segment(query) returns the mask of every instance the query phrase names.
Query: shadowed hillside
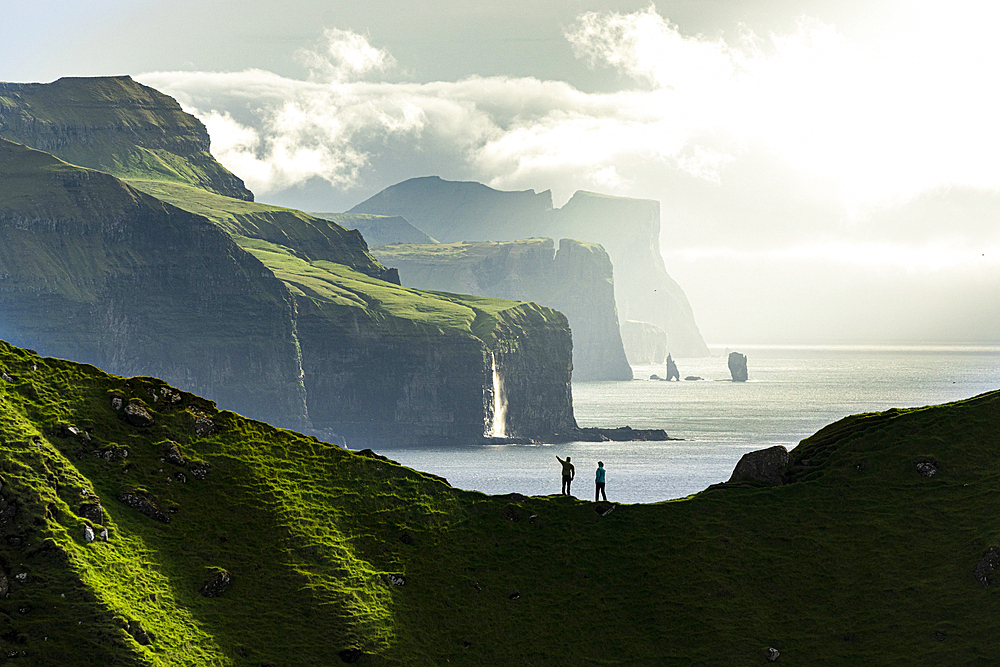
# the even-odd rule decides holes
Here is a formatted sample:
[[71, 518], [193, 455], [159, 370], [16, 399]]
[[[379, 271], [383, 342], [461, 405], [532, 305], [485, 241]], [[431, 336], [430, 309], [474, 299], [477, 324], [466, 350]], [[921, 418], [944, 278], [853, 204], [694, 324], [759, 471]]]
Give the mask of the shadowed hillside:
[[0, 344], [0, 567], [0, 649], [14, 664], [37, 665], [516, 665], [725, 665], [764, 664], [768, 647], [779, 652], [781, 665], [992, 665], [1000, 654], [994, 619], [1000, 610], [994, 567], [1000, 563], [1000, 497], [996, 492], [1000, 391], [948, 405], [854, 416], [830, 425], [793, 450], [783, 486], [740, 483], [717, 485], [686, 499], [650, 505], [605, 505], [564, 497], [491, 496], [454, 489], [443, 480], [401, 467], [372, 453], [356, 453], [240, 417], [152, 378], [127, 379]]

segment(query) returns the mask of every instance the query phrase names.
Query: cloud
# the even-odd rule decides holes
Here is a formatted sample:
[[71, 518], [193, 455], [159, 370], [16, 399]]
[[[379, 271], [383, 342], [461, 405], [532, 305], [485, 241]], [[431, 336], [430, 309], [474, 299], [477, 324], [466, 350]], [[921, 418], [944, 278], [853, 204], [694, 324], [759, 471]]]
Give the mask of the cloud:
[[300, 49], [296, 54], [298, 60], [310, 69], [310, 80], [330, 82], [338, 82], [355, 80], [373, 71], [385, 71], [397, 65], [395, 60], [387, 51], [373, 47], [366, 37], [350, 31], [333, 28], [325, 28], [323, 38], [323, 44], [317, 49]]
[[[328, 28], [318, 45], [297, 52], [311, 74], [302, 81], [259, 70], [226, 73], [164, 72], [140, 75], [140, 79], [176, 97], [210, 126], [215, 154], [263, 198], [319, 180], [342, 193], [375, 191], [401, 177], [445, 172], [508, 189], [552, 189], [557, 206], [580, 187], [661, 199], [674, 198], [685, 177], [709, 186], [725, 199], [740, 190], [739, 176], [768, 167], [757, 180], [764, 189], [781, 190], [769, 199], [811, 199], [827, 221], [831, 204], [845, 225], [859, 224], [881, 207], [908, 202], [924, 191], [945, 187], [1000, 189], [1000, 126], [994, 121], [995, 96], [980, 72], [1000, 67], [1000, 57], [975, 39], [966, 45], [955, 27], [937, 30], [927, 20], [874, 46], [852, 42], [831, 25], [803, 18], [792, 33], [760, 36], [746, 30], [731, 41], [684, 34], [651, 6], [635, 13], [584, 13], [565, 32], [578, 57], [591, 66], [615, 68], [634, 83], [617, 92], [583, 92], [564, 82], [496, 76], [421, 83], [379, 81], [396, 60], [359, 33]], [[809, 190], [794, 193], [785, 172], [795, 173], [794, 184], [808, 183]], [[759, 206], [747, 199], [742, 208]]]

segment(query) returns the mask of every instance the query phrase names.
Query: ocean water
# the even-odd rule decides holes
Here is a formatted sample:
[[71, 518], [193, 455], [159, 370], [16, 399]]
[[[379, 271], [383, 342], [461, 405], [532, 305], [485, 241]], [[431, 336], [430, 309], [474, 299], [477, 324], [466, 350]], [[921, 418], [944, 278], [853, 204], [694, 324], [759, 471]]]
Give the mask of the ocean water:
[[409, 467], [446, 477], [453, 486], [492, 494], [519, 493], [532, 496], [559, 493], [561, 468], [555, 457], [571, 457], [577, 472], [571, 491], [579, 498], [594, 498], [594, 473], [599, 459], [606, 465], [608, 499], [625, 503], [648, 503], [683, 497], [727, 479], [743, 453], [779, 444], [791, 448], [820, 428], [847, 415], [888, 409], [921, 406], [959, 400], [1000, 388], [1000, 346], [797, 346], [732, 346], [748, 356], [749, 382], [731, 383], [727, 363], [728, 348], [712, 348], [713, 357], [676, 360], [682, 377], [699, 375], [704, 380], [675, 382], [649, 381], [650, 374], [665, 375], [663, 365], [634, 367], [634, 381], [573, 383], [574, 412], [580, 426], [662, 428], [680, 441], [480, 446], [412, 449], [381, 448], [379, 452]]

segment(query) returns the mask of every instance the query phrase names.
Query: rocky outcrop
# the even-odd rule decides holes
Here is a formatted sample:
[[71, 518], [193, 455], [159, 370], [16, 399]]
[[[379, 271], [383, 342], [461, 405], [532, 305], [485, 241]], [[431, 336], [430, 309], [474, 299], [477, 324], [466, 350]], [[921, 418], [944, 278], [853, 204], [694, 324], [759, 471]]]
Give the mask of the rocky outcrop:
[[728, 357], [728, 365], [733, 382], [745, 382], [748, 380], [747, 357], [739, 352], [731, 352]]
[[621, 325], [622, 340], [626, 354], [631, 363], [638, 365], [664, 363], [667, 354], [668, 340], [666, 332], [659, 327], [650, 323], [633, 320], [622, 320]]
[[615, 306], [612, 267], [608, 256], [599, 245], [562, 238], [557, 251], [551, 238], [533, 238], [509, 242], [468, 242], [445, 244], [396, 245], [372, 247], [372, 254], [384, 264], [398, 268], [404, 285], [425, 289], [530, 301], [553, 308], [566, 315], [573, 335], [573, 378], [579, 380], [627, 380], [632, 378], [632, 371], [623, 349]]
[[125, 76], [90, 78], [65, 77], [49, 84], [29, 83], [0, 83], [0, 136], [54, 155], [70, 163], [103, 171], [125, 178], [131, 177], [185, 183], [226, 196], [252, 202], [253, 196], [243, 183], [212, 157], [208, 132], [200, 121], [182, 110], [176, 100]]
[[667, 274], [660, 251], [660, 207], [656, 201], [605, 196], [587, 192], [578, 192], [560, 209], [553, 209], [550, 191], [501, 192], [477, 183], [443, 181], [437, 176], [409, 180], [390, 187], [354, 207], [350, 212], [404, 217], [422, 231], [445, 243], [467, 240], [507, 241], [535, 236], [576, 238], [602, 245], [611, 259], [615, 273], [615, 297], [620, 318], [654, 323], [668, 334], [670, 351], [682, 356], [706, 356], [708, 351], [694, 321], [690, 306], [682, 290]]
[[788, 450], [783, 446], [777, 445], [766, 449], [746, 453], [740, 458], [728, 482], [736, 482], [746, 480], [758, 481], [774, 485], [782, 485], [782, 470], [788, 464], [789, 458]]
[[666, 362], [666, 375], [665, 379], [668, 381], [673, 380], [680, 380], [680, 374], [678, 369], [676, 365], [671, 356], [668, 354]]

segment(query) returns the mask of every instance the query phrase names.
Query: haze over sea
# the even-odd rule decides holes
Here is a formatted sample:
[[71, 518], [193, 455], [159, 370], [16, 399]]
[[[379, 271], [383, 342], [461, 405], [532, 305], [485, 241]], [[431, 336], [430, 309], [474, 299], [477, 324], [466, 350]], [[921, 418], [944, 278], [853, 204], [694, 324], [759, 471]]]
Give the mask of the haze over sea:
[[[574, 409], [579, 426], [662, 428], [683, 441], [582, 443], [426, 448], [382, 448], [377, 451], [409, 467], [446, 477], [453, 486], [493, 494], [549, 495], [560, 491], [560, 467], [554, 456], [571, 456], [576, 468], [573, 495], [592, 500], [597, 460], [606, 463], [608, 499], [624, 503], [655, 502], [687, 496], [728, 478], [743, 453], [780, 444], [790, 449], [824, 426], [850, 414], [955, 401], [1000, 388], [1000, 346], [712, 346], [712, 357], [676, 360], [682, 377], [699, 376], [705, 380], [676, 382], [648, 381], [650, 374], [664, 375], [663, 365], [633, 367], [635, 380], [619, 382], [582, 382], [573, 384]], [[748, 355], [749, 382], [731, 383], [726, 358], [729, 349]]]

